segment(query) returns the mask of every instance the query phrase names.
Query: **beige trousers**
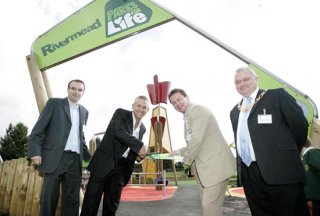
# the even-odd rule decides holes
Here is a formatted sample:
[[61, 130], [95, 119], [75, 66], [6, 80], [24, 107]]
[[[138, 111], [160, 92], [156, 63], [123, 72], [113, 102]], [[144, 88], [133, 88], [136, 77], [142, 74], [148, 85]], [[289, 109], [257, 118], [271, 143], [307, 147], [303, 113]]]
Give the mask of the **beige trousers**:
[[223, 205], [225, 197], [228, 181], [229, 180], [225, 180], [225, 181], [219, 183], [211, 187], [204, 187], [200, 184], [199, 183], [201, 201], [203, 212], [203, 216], [223, 216]]

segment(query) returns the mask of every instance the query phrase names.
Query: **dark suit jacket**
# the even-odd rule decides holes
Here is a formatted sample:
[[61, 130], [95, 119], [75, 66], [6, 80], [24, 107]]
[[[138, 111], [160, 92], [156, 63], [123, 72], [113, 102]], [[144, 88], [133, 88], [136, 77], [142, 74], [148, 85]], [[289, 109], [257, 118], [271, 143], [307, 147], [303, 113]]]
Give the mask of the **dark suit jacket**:
[[130, 150], [128, 157], [130, 167], [125, 175], [125, 184], [127, 184], [131, 177], [134, 166], [135, 159], [139, 152], [143, 144], [142, 139], [143, 135], [146, 130], [145, 126], [142, 123], [140, 127], [139, 139], [138, 139], [132, 135], [133, 131], [133, 122], [132, 111], [121, 109], [117, 109], [114, 114], [108, 126], [104, 136], [101, 142], [95, 152], [89, 164], [88, 169], [91, 173], [99, 177], [103, 177], [107, 175], [110, 171], [114, 169], [116, 163], [122, 156], [129, 146]]
[[[48, 100], [45, 107], [41, 113], [29, 137], [28, 144], [28, 158], [35, 156], [42, 156], [42, 162], [38, 169], [42, 172], [47, 173], [51, 173], [55, 171], [59, 163], [65, 148], [68, 137], [70, 132], [71, 126], [71, 119], [70, 114], [69, 103], [67, 98], [53, 98]], [[91, 156], [87, 148], [84, 136], [83, 130], [83, 126], [86, 125], [88, 117], [88, 112], [83, 106], [79, 105], [79, 114], [80, 116], [79, 121], [80, 143], [80, 163], [83, 159], [89, 160]], [[82, 164], [79, 165], [82, 167]]]
[[[299, 154], [306, 141], [308, 130], [308, 123], [304, 115], [302, 110], [293, 97], [287, 93], [284, 89], [275, 89], [271, 90], [268, 90], [262, 98], [253, 106], [248, 118], [248, 126], [255, 155], [257, 164], [263, 177], [267, 184], [273, 185], [280, 184], [286, 184], [304, 182], [304, 171]], [[239, 114], [240, 111], [236, 105], [231, 111], [230, 115], [234, 134], [235, 142], [237, 146], [237, 143], [236, 137]], [[263, 114], [264, 110], [265, 108], [266, 114], [272, 114], [272, 124], [258, 124], [258, 115]], [[259, 90], [257, 97], [261, 94], [262, 90]], [[240, 168], [238, 156], [238, 169]]]

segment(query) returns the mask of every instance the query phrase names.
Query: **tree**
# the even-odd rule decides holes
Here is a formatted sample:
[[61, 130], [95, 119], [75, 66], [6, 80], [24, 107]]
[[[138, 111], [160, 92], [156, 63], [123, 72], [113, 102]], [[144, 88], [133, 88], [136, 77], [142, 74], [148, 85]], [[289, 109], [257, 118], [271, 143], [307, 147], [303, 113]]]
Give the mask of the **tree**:
[[20, 122], [14, 126], [11, 122], [6, 130], [6, 132], [5, 136], [0, 138], [0, 156], [1, 154], [3, 161], [7, 160], [16, 159], [21, 157], [25, 157], [27, 152], [27, 148], [28, 138], [27, 136], [28, 132], [28, 128], [22, 123]]

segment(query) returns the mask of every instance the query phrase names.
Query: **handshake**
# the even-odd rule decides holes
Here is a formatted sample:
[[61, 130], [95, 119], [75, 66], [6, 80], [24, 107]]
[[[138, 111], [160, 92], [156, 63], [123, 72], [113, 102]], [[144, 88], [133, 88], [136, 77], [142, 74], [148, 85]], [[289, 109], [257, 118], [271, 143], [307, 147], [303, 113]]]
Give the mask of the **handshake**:
[[170, 155], [175, 156], [176, 155], [177, 156], [181, 156], [181, 154], [180, 150], [174, 150], [176, 151], [172, 151], [171, 150]]
[[146, 148], [144, 147], [146, 146], [142, 146], [138, 154], [138, 156], [136, 159], [139, 163], [147, 157], [153, 159], [169, 160], [182, 161], [183, 159], [182, 155], [181, 157], [181, 153], [179, 150], [173, 151], [172, 151], [169, 153], [148, 153]]
[[140, 159], [141, 160], [145, 159], [147, 156], [148, 155], [146, 147], [143, 145], [142, 145], [141, 149], [139, 151], [138, 156]]

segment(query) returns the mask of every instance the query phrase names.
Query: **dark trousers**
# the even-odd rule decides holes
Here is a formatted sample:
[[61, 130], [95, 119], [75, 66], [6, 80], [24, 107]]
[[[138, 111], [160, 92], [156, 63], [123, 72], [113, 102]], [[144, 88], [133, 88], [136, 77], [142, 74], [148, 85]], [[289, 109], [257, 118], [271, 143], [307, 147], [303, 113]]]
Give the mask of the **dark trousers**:
[[251, 212], [252, 216], [305, 216], [309, 215], [305, 193], [303, 184], [301, 183], [292, 184], [274, 185], [268, 185], [264, 180], [261, 175], [258, 165], [254, 162], [248, 167], [242, 163], [241, 166], [242, 181], [245, 193]]
[[126, 158], [121, 158], [116, 164], [114, 169], [105, 176], [101, 178], [94, 175], [94, 173], [90, 173], [90, 176], [86, 190], [82, 207], [81, 212], [81, 216], [96, 216], [98, 211], [102, 195], [103, 195], [103, 205], [102, 216], [114, 216], [119, 206], [120, 202], [121, 195], [124, 184], [124, 174], [128, 168], [128, 162]]
[[58, 167], [55, 172], [51, 173], [45, 173], [43, 183], [41, 194], [40, 205], [40, 216], [55, 216], [60, 190], [60, 184], [61, 186], [61, 216], [79, 216], [79, 195], [81, 183], [81, 177], [80, 158], [79, 154], [75, 153], [68, 152], [64, 152]]
[[320, 216], [320, 200], [312, 200], [312, 216]]

